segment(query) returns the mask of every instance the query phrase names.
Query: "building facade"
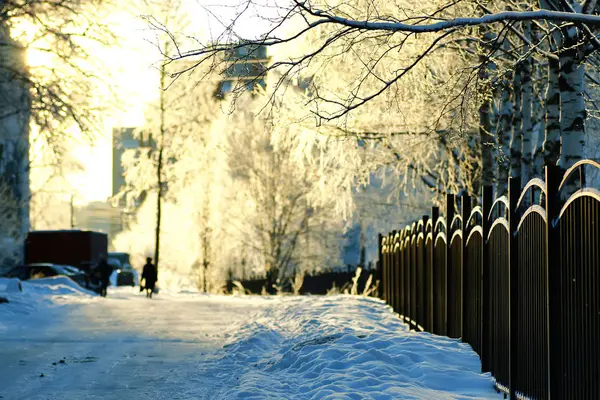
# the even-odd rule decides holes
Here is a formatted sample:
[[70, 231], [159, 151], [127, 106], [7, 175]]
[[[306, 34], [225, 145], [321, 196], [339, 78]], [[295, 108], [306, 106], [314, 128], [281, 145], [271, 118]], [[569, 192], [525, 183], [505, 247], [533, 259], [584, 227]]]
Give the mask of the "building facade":
[[224, 61], [227, 66], [221, 77], [217, 92], [217, 97], [222, 97], [227, 93], [237, 90], [244, 90], [251, 91], [258, 87], [265, 87], [265, 75], [268, 65], [269, 59], [267, 55], [267, 49], [265, 46], [251, 45], [247, 45], [232, 50], [225, 54]]

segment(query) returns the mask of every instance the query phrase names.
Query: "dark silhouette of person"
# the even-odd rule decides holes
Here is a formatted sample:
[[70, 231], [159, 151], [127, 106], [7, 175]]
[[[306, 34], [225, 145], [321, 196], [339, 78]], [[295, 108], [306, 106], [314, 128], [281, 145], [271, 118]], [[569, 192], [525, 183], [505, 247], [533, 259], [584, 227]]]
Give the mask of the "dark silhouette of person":
[[147, 292], [146, 295], [148, 298], [152, 298], [152, 294], [155, 288], [155, 285], [157, 281], [157, 271], [156, 266], [152, 262], [152, 258], [148, 257], [146, 260], [146, 263], [143, 268], [142, 276], [141, 281], [145, 281], [143, 288], [145, 288]]
[[113, 273], [112, 268], [107, 262], [106, 258], [101, 257], [96, 268], [97, 273], [99, 278], [101, 289], [100, 295], [106, 298], [107, 292], [107, 288], [110, 282], [110, 275]]

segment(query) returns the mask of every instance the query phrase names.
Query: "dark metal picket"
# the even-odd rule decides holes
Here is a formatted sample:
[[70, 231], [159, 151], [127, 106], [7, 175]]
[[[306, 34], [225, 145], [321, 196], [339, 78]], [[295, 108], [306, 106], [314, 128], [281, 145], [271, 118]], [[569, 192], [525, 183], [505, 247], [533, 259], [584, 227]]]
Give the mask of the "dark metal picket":
[[424, 218], [419, 221], [417, 228], [417, 234], [415, 254], [416, 262], [416, 321], [418, 330], [424, 330], [425, 324], [425, 226], [428, 219]]
[[446, 227], [444, 218], [438, 218], [434, 227], [433, 272], [433, 318], [434, 316], [433, 334], [446, 335], [447, 331], [447, 267], [446, 262], [447, 250]]
[[491, 218], [493, 222], [487, 239], [489, 248], [489, 259], [484, 261], [488, 266], [490, 273], [490, 285], [489, 289], [490, 303], [489, 315], [483, 317], [491, 319], [488, 325], [489, 331], [483, 333], [489, 335], [489, 368], [496, 380], [498, 389], [507, 390], [509, 386], [510, 372], [509, 364], [510, 346], [510, 325], [509, 312], [510, 304], [509, 300], [510, 292], [509, 259], [508, 247], [509, 229], [507, 216], [508, 206], [506, 197], [501, 197], [495, 201], [491, 209], [491, 214], [483, 218]]
[[432, 333], [434, 324], [434, 287], [433, 282], [434, 246], [434, 237], [433, 226], [434, 222], [437, 218], [438, 212], [437, 208], [432, 208], [432, 218], [427, 221], [426, 227], [426, 231], [425, 262], [425, 294], [424, 298], [425, 316], [425, 331]]
[[462, 231], [461, 227], [462, 223], [460, 215], [454, 215], [450, 230], [450, 241], [447, 268], [447, 303], [448, 336], [452, 338], [460, 338], [462, 334], [462, 299], [463, 295], [462, 288]]
[[403, 286], [402, 286], [404, 294], [404, 307], [403, 309], [404, 321], [411, 326], [411, 305], [412, 301], [411, 294], [412, 296], [411, 283], [411, 245], [410, 247], [411, 239], [411, 227], [406, 227], [404, 231], [404, 237], [402, 249], [403, 249], [402, 256], [403, 274]]
[[409, 284], [410, 288], [410, 307], [408, 315], [410, 321], [410, 325], [413, 329], [417, 330], [417, 258], [417, 224], [414, 222], [410, 234], [410, 240], [407, 244], [407, 249], [410, 249], [410, 254], [408, 255], [410, 274], [410, 280]]
[[399, 283], [401, 278], [401, 266], [402, 268], [400, 257], [401, 253], [400, 234], [393, 230], [392, 235], [393, 250], [392, 265], [393, 299], [393, 308], [395, 312], [401, 314], [402, 310], [403, 298], [403, 293], [401, 287]]

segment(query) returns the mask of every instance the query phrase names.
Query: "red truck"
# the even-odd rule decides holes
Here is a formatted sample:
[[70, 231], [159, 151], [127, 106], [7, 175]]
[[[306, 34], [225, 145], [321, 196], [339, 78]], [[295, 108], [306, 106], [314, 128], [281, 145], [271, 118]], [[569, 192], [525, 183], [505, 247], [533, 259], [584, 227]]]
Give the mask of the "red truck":
[[42, 262], [75, 266], [88, 274], [91, 268], [99, 262], [100, 258], [107, 258], [108, 241], [107, 234], [93, 231], [75, 230], [50, 230], [46, 231], [33, 231], [29, 232], [25, 243], [25, 264]]

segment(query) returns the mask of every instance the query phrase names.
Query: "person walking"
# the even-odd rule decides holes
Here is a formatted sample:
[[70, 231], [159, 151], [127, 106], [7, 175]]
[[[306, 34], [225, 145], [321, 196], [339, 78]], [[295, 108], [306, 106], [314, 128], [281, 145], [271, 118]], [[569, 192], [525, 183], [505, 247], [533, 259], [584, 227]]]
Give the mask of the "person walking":
[[101, 290], [100, 295], [105, 298], [107, 294], [107, 288], [110, 282], [110, 277], [113, 271], [111, 266], [107, 262], [106, 257], [101, 257], [96, 268], [97, 274], [100, 282]]
[[[152, 262], [152, 258], [148, 257], [144, 266], [140, 283], [141, 288], [145, 288], [147, 292], [146, 295], [148, 298], [152, 298], [152, 294], [155, 288], [155, 285], [157, 281], [157, 271], [156, 267]], [[141, 281], [144, 281], [144, 286], [141, 286]]]

